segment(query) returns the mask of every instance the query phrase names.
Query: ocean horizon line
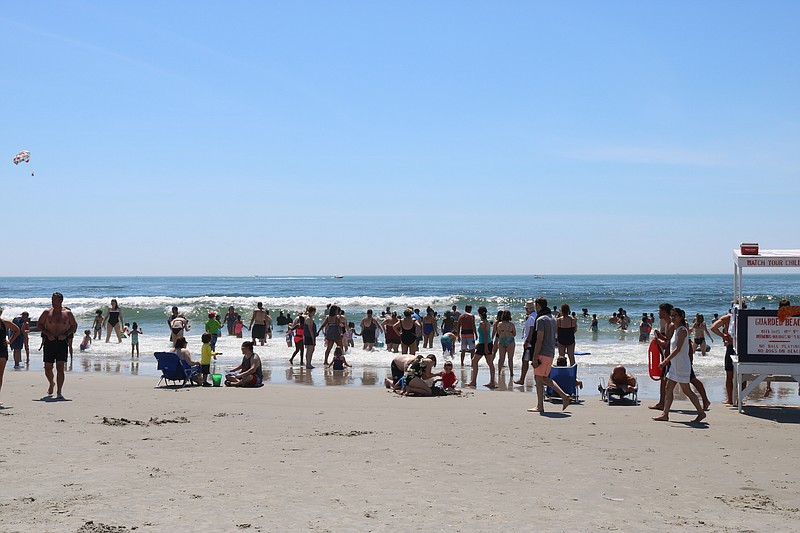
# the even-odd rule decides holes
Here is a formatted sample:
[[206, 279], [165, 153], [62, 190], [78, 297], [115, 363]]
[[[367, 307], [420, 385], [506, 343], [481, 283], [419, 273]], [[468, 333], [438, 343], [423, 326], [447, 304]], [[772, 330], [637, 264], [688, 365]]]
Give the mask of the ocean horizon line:
[[[236, 275], [198, 274], [177, 275], [169, 274], [161, 275], [157, 274], [137, 275], [116, 274], [112, 275], [69, 275], [65, 276], [53, 275], [0, 275], [0, 279], [78, 279], [85, 278], [108, 279], [121, 279], [126, 278], [149, 279], [165, 278], [170, 279], [213, 278], [246, 279], [251, 278], [274, 279], [333, 279], [356, 278], [469, 278], [491, 277], [500, 278], [506, 277], [511, 278], [528, 277], [534, 279], [547, 277], [552, 278], [557, 277], [562, 278], [595, 276], [610, 277], [663, 277], [686, 276], [732, 276], [733, 272], [722, 272], [718, 273], [620, 273], [550, 274], [546, 273], [528, 274], [383, 274], [245, 274]], [[800, 272], [788, 272], [783, 269], [769, 270], [747, 270], [747, 276], [779, 275], [786, 276], [800, 276]]]

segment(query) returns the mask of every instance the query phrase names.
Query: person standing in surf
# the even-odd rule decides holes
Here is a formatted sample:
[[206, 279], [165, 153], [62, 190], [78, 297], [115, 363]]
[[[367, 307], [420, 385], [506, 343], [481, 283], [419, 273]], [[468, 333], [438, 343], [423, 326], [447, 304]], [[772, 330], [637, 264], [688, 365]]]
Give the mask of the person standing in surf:
[[251, 330], [253, 346], [256, 342], [258, 340], [262, 346], [265, 344], [267, 332], [267, 315], [266, 310], [263, 309], [263, 303], [258, 301], [257, 307], [253, 312], [248, 330], [249, 328]]

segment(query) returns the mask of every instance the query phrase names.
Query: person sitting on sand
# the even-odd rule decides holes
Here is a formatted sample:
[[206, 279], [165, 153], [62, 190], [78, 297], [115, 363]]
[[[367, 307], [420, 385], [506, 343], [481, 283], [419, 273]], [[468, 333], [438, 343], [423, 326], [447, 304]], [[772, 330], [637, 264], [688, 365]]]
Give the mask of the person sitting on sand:
[[628, 393], [632, 392], [636, 389], [637, 383], [636, 379], [630, 374], [626, 372], [626, 368], [622, 365], [617, 365], [613, 370], [611, 375], [608, 380], [608, 389], [614, 388], [618, 389], [624, 393]]
[[[200, 371], [200, 361], [196, 361], [192, 360], [191, 354], [187, 347], [187, 342], [185, 337], [181, 337], [177, 339], [176, 338], [174, 351], [182, 361], [186, 362], [191, 367], [197, 367]], [[202, 383], [202, 379], [199, 374], [193, 377], [192, 381], [199, 385]]]
[[254, 342], [248, 341], [244, 341], [241, 348], [243, 355], [241, 364], [227, 373], [225, 379], [225, 386], [240, 387], [257, 387], [261, 385], [263, 381], [262, 366], [260, 358], [254, 351]]
[[448, 394], [460, 394], [461, 390], [455, 388], [455, 385], [458, 381], [458, 377], [453, 371], [453, 365], [452, 361], [446, 361], [444, 364], [444, 371], [438, 374], [440, 378], [442, 387]]
[[351, 367], [351, 365], [347, 362], [342, 349], [337, 347], [334, 351], [332, 362], [328, 365], [328, 368], [332, 367], [334, 371], [335, 370], [339, 370], [343, 371], [345, 367]]
[[433, 369], [436, 364], [436, 357], [432, 353], [422, 358], [415, 358], [409, 366], [408, 372], [406, 372], [405, 378], [404, 394], [410, 396], [424, 396], [428, 397], [433, 395], [432, 387], [437, 378], [433, 373]]

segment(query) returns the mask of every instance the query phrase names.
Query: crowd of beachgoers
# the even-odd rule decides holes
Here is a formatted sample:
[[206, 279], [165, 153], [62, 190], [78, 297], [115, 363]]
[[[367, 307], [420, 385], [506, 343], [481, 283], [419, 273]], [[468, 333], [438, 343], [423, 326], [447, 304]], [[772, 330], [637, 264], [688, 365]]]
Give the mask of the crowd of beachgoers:
[[[341, 372], [351, 367], [346, 355], [359, 336], [365, 352], [381, 348], [397, 354], [391, 362], [391, 378], [386, 378], [385, 387], [405, 396], [431, 396], [461, 394], [453, 362], [471, 365], [471, 378], [461, 387], [477, 387], [478, 367], [483, 361], [489, 370], [489, 382], [481, 385], [492, 390], [503, 373], [513, 377], [518, 369], [516, 384], [522, 384], [531, 368], [537, 392], [537, 406], [530, 410], [543, 412], [545, 388], [567, 408], [571, 398], [550, 376], [552, 366], [575, 366], [575, 335], [578, 330], [577, 314], [566, 304], [551, 309], [543, 297], [525, 303], [525, 319], [519, 332], [509, 309], [501, 309], [491, 318], [483, 305], [474, 313], [471, 304], [460, 310], [455, 305], [441, 314], [429, 306], [422, 314], [419, 309], [406, 308], [399, 312], [388, 307], [376, 315], [370, 308], [356, 325], [337, 304], [329, 304], [322, 313], [321, 323], [317, 325], [317, 310], [313, 305], [294, 315], [280, 311], [275, 320], [259, 301], [247, 324], [231, 305], [224, 316], [212, 309], [205, 320], [199, 359], [195, 359], [187, 346], [186, 334], [192, 327], [189, 319], [174, 306], [166, 320], [170, 335], [170, 347], [186, 368], [195, 370], [190, 379], [200, 386], [210, 386], [211, 362], [217, 357], [216, 344], [223, 333], [242, 339], [246, 328], [252, 340], [242, 342], [242, 363], [225, 373], [225, 386], [259, 387], [263, 379], [261, 358], [255, 351], [272, 337], [276, 325], [284, 331], [287, 346], [294, 349], [289, 361], [311, 371], [318, 341], [324, 348], [323, 366]], [[0, 353], [8, 362], [10, 348], [16, 369], [22, 365], [22, 352], [28, 365], [30, 357], [29, 337], [32, 330], [40, 333], [49, 394], [63, 399], [64, 363], [73, 356], [73, 339], [80, 337], [79, 350], [88, 350], [93, 342], [130, 339], [131, 357], [139, 357], [139, 337], [143, 332], [136, 322], [127, 323], [115, 298], [105, 312], [97, 310], [90, 328], [78, 335], [78, 323], [60, 293], [53, 293], [51, 306], [34, 322], [26, 311], [11, 320], [0, 319], [0, 335], [6, 340]], [[732, 404], [733, 364], [730, 356], [734, 353], [728, 330], [731, 315], [716, 316], [709, 327], [700, 313], [690, 326], [683, 311], [665, 303], [659, 306], [657, 328], [654, 314], [643, 313], [638, 325], [640, 342], [654, 341], [661, 353], [660, 367], [664, 375], [658, 401], [651, 408], [663, 411], [655, 420], [668, 420], [674, 389], [678, 384], [697, 410], [696, 423], [704, 419], [710, 403], [702, 382], [695, 374], [692, 363], [695, 352], [705, 355], [713, 335], [720, 337], [726, 347], [726, 404]], [[608, 388], [623, 394], [636, 392], [637, 380], [619, 364], [609, 378]], [[623, 331], [631, 327], [631, 319], [622, 307], [607, 320]], [[438, 337], [444, 369], [436, 371], [437, 355], [417, 353], [432, 350]], [[582, 317], [591, 317], [589, 331], [598, 331], [598, 316], [583, 308]], [[0, 364], [0, 391], [5, 366]], [[518, 342], [520, 359], [515, 369]]]

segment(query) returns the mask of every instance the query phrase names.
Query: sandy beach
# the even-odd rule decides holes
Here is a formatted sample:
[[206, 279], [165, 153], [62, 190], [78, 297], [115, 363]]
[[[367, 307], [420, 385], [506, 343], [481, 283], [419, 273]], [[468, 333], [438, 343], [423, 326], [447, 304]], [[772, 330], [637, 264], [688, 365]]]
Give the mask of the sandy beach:
[[67, 375], [66, 402], [44, 401], [45, 379], [37, 372], [7, 374], [0, 420], [5, 447], [0, 452], [0, 528], [3, 532], [58, 531], [82, 532], [159, 531], [181, 528], [203, 531], [479, 531], [536, 529], [666, 531], [680, 527], [711, 531], [793, 530], [800, 523], [797, 440], [798, 409], [753, 405], [744, 416], [717, 404], [710, 410], [707, 427], [690, 425], [690, 403], [677, 400], [671, 423], [653, 423], [645, 406], [608, 406], [593, 396], [561, 413], [557, 405], [545, 416], [525, 412], [535, 402], [535, 394], [494, 394], [487, 391], [467, 392], [463, 397], [402, 398], [377, 387], [310, 387], [274, 385], [255, 390], [187, 388], [176, 390], [154, 388], [158, 379], [149, 376]]

